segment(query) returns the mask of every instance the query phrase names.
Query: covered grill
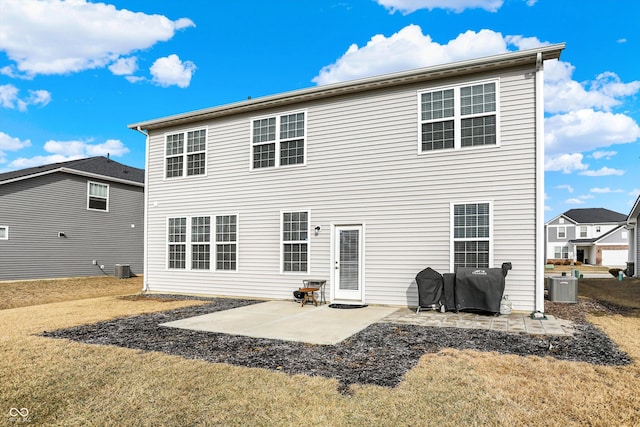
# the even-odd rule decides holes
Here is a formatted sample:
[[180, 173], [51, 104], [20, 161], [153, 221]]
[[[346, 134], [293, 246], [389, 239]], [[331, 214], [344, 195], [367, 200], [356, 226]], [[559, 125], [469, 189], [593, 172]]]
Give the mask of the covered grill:
[[485, 268], [457, 267], [455, 275], [455, 292], [456, 310], [460, 311], [464, 310], [479, 311], [497, 314], [500, 312], [500, 305], [505, 287], [505, 279], [508, 272], [512, 268], [511, 263], [503, 263], [501, 268]]
[[419, 305], [416, 311], [417, 312], [423, 309], [440, 309], [442, 305], [443, 283], [443, 276], [432, 268], [428, 267], [417, 274], [415, 279], [418, 287]]

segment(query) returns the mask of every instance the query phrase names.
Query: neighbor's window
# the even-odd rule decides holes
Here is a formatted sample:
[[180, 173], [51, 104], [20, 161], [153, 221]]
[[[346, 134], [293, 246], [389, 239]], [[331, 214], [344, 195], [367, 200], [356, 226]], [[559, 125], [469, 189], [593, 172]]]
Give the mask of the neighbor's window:
[[9, 238], [9, 230], [8, 226], [0, 226], [0, 240], [8, 240]]
[[472, 85], [458, 86], [420, 93], [420, 152], [488, 145], [497, 145], [497, 82], [488, 82]]
[[300, 212], [284, 212], [282, 216], [282, 267], [284, 272], [308, 272], [308, 259], [309, 213], [305, 211]]
[[210, 217], [206, 216], [201, 217], [191, 217], [191, 267], [195, 270], [210, 270]]
[[557, 259], [568, 259], [569, 255], [569, 249], [567, 246], [559, 247], [561, 246], [556, 246], [554, 252], [554, 258]]
[[599, 233], [601, 232], [601, 226], [596, 226], [595, 229], [596, 232]]
[[580, 238], [584, 238], [588, 237], [588, 235], [587, 226], [580, 226]]
[[186, 251], [187, 229], [187, 218], [181, 217], [183, 218], [168, 218], [168, 236], [167, 240], [168, 248], [168, 268], [173, 269], [186, 269]]
[[256, 119], [252, 121], [252, 156], [251, 165], [252, 169], [266, 168], [293, 165], [304, 164], [305, 160], [306, 131], [305, 111]]
[[564, 226], [560, 226], [562, 227], [557, 227], [557, 238], [566, 238], [566, 227]]
[[452, 208], [453, 248], [453, 267], [489, 267], [490, 263], [491, 229], [491, 204], [488, 202], [476, 203], [453, 204]]
[[216, 270], [226, 270], [235, 271], [237, 268], [237, 215], [223, 215], [221, 216], [216, 216]]
[[187, 176], [202, 175], [206, 174], [206, 129], [189, 131], [165, 135], [165, 152], [166, 178], [170, 178]]
[[108, 211], [109, 185], [92, 182], [88, 182], [88, 195], [87, 208], [91, 210], [95, 210]]

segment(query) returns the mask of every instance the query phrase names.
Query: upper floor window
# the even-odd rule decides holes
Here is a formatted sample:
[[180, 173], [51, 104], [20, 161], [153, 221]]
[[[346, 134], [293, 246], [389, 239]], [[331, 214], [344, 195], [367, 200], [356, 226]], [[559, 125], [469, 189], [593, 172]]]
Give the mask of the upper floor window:
[[306, 138], [306, 129], [305, 112], [292, 113], [256, 119], [252, 120], [252, 145], [251, 149], [252, 155], [252, 169], [276, 167], [301, 164], [305, 164]]
[[566, 227], [564, 226], [560, 227], [557, 227], [557, 238], [566, 238]]
[[588, 233], [587, 226], [580, 226], [579, 232], [580, 234], [580, 238], [584, 238], [588, 237]]
[[599, 233], [601, 232], [601, 226], [596, 226], [595, 229], [596, 232]]
[[498, 115], [497, 98], [497, 82], [489, 82], [472, 85], [458, 86], [430, 91], [420, 92], [420, 144], [419, 151], [424, 152], [447, 149], [455, 149], [476, 146], [497, 145], [498, 141], [497, 132]]
[[204, 175], [206, 171], [206, 129], [196, 130], [165, 135], [165, 152], [166, 178], [200, 175]]
[[452, 209], [453, 253], [453, 267], [490, 267], [491, 227], [491, 204], [488, 202], [477, 203], [453, 204]]
[[0, 240], [8, 240], [9, 238], [9, 230], [8, 226], [0, 226]]
[[95, 210], [108, 211], [109, 188], [109, 184], [104, 184], [92, 182], [88, 182], [87, 208], [91, 210]]

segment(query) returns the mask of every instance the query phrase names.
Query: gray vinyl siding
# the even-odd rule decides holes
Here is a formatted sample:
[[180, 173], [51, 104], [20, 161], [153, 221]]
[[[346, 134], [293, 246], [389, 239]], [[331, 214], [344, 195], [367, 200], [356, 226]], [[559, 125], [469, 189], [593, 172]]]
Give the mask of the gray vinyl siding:
[[[114, 275], [114, 264], [129, 264], [134, 274], [143, 274], [143, 255], [144, 213], [143, 188], [139, 187], [62, 173], [54, 173], [19, 181], [0, 186], [0, 224], [10, 226], [10, 239], [0, 241], [0, 280], [12, 280], [103, 275], [102, 271], [92, 264], [92, 259], [105, 266], [107, 275]], [[87, 210], [87, 181], [109, 184], [109, 212]], [[59, 232], [65, 233], [66, 238], [58, 237]]]
[[[507, 279], [506, 292], [517, 310], [534, 309], [536, 229], [536, 184], [535, 97], [535, 80], [529, 76], [533, 68], [508, 70], [500, 73], [500, 146], [418, 154], [418, 92], [432, 85], [411, 85], [338, 97], [251, 114], [240, 114], [186, 127], [152, 131], [150, 136], [148, 174], [148, 273], [145, 280], [151, 291], [289, 299], [305, 278], [332, 278], [331, 225], [364, 224], [364, 298], [366, 303], [416, 306], [418, 302], [415, 275], [427, 265], [442, 273], [450, 271], [450, 207], [452, 202], [493, 202], [493, 267], [499, 267], [505, 260], [514, 263]], [[166, 224], [169, 217], [238, 214], [238, 272], [169, 271], [166, 267]], [[307, 165], [250, 171], [250, 122], [252, 117], [295, 111], [306, 108], [307, 132]], [[207, 176], [164, 180], [164, 133], [203, 126], [208, 128]], [[280, 274], [280, 212], [291, 210], [310, 210], [310, 228], [320, 225], [322, 229], [318, 235], [310, 234], [310, 272], [306, 274]], [[433, 87], [463, 82], [458, 80], [434, 81]], [[487, 74], [468, 78], [473, 81], [496, 77]]]
[[622, 227], [616, 231], [609, 235], [597, 241], [597, 245], [628, 245], [629, 241], [628, 237], [625, 240], [622, 236], [622, 232], [627, 232], [627, 237], [629, 234], [629, 230]]

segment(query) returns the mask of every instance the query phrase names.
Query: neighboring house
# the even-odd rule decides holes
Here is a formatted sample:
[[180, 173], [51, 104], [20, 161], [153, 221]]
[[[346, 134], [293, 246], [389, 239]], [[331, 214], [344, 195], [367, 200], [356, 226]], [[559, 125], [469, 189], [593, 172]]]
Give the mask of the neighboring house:
[[626, 219], [626, 223], [629, 229], [629, 250], [627, 271], [627, 275], [637, 277], [639, 276], [638, 270], [640, 267], [640, 231], [639, 227], [640, 209], [640, 196], [639, 196]]
[[626, 225], [627, 217], [623, 214], [602, 208], [582, 208], [569, 210], [547, 222], [545, 226], [547, 262], [580, 262], [585, 264], [600, 265], [611, 267], [624, 267], [628, 259], [629, 235]]
[[10, 280], [86, 276], [93, 276], [105, 274], [113, 275], [115, 271], [114, 264], [128, 264], [133, 274], [143, 274], [144, 210], [144, 170], [126, 166], [104, 157], [93, 157], [36, 167], [0, 174], [0, 280]]
[[512, 262], [513, 268], [506, 280], [506, 291], [516, 310], [544, 310], [543, 60], [559, 58], [564, 43], [534, 49], [289, 92], [133, 124], [129, 128], [147, 132], [147, 190], [145, 286], [149, 291], [289, 299], [306, 279], [327, 279], [327, 297], [336, 302], [414, 306], [419, 303], [414, 275], [428, 266], [442, 273], [453, 271], [457, 266], [500, 267], [503, 262]]

